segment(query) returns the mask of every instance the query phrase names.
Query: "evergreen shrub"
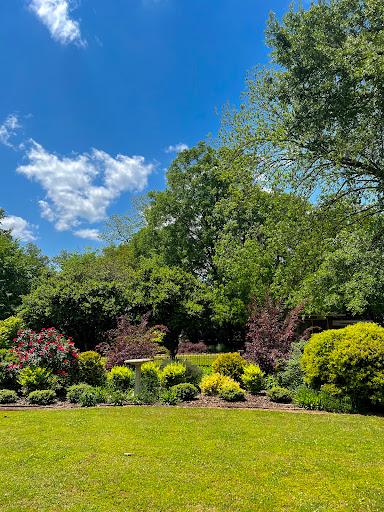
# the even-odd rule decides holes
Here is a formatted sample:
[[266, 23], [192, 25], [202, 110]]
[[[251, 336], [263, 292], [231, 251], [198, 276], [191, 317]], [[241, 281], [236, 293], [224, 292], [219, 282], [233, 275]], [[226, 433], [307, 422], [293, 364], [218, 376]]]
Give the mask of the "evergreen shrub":
[[186, 367], [180, 363], [176, 362], [168, 365], [161, 371], [160, 376], [160, 382], [162, 386], [167, 389], [171, 388], [171, 387], [181, 383], [185, 381], [186, 373]]
[[221, 354], [213, 361], [212, 365], [213, 372], [218, 373], [222, 375], [227, 376], [239, 382], [241, 381], [241, 377], [244, 372], [244, 368], [247, 363], [245, 359], [238, 353], [234, 352], [235, 353], [227, 353]]
[[180, 401], [187, 401], [192, 400], [196, 397], [198, 393], [198, 389], [192, 384], [188, 383], [180, 383], [170, 388], [175, 394]]
[[54, 402], [54, 401], [56, 397], [56, 393], [52, 390], [36, 390], [31, 392], [28, 396], [28, 401], [33, 404], [42, 405], [48, 405]]
[[302, 364], [306, 374], [305, 380], [313, 389], [318, 389], [324, 384], [332, 384], [344, 394], [357, 399], [361, 399], [376, 404], [384, 404], [384, 328], [374, 323], [360, 323], [342, 329], [325, 331], [321, 333], [313, 334], [306, 345], [302, 359]]
[[258, 365], [250, 364], [245, 366], [243, 376], [242, 374], [241, 379], [245, 389], [249, 391], [250, 393], [255, 394], [262, 390], [264, 386], [264, 377], [265, 375]]
[[13, 403], [17, 401], [17, 393], [13, 390], [5, 389], [1, 389], [0, 392], [0, 404], [2, 404]]
[[219, 396], [219, 398], [229, 402], [234, 402], [245, 401], [245, 394], [244, 390], [240, 389], [232, 388], [223, 388], [220, 392], [218, 396]]
[[212, 373], [214, 374], [204, 376], [202, 380], [200, 385], [201, 391], [203, 395], [214, 396], [218, 395], [222, 389], [240, 389], [240, 386], [238, 382], [231, 378], [223, 375], [219, 373]]
[[267, 395], [271, 401], [281, 403], [291, 403], [294, 397], [294, 393], [290, 390], [278, 386], [274, 386], [276, 387], [273, 387], [267, 391]]
[[100, 356], [101, 355], [94, 351], [87, 351], [79, 354], [78, 361], [78, 372], [77, 381], [87, 383], [93, 386], [99, 386], [105, 384], [106, 379], [107, 375], [106, 373], [105, 364]]
[[78, 383], [80, 384], [75, 384], [69, 387], [67, 391], [66, 397], [69, 402], [73, 403], [78, 403], [83, 392], [92, 388], [93, 387], [86, 383]]
[[130, 389], [134, 386], [135, 378], [135, 373], [130, 368], [122, 366], [114, 366], [107, 375], [108, 388], [115, 390], [126, 391]]

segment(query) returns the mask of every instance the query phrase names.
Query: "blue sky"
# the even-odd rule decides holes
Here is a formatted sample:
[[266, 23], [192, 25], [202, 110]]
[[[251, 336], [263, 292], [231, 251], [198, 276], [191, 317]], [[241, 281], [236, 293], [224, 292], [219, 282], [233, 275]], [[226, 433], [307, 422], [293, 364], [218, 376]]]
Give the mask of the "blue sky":
[[0, 84], [0, 206], [6, 210], [5, 227], [13, 227], [15, 236], [24, 242], [33, 241], [50, 257], [62, 250], [80, 250], [86, 246], [100, 247], [97, 237], [108, 215], [126, 213], [130, 197], [165, 187], [165, 170], [180, 148], [191, 147], [210, 133], [217, 135], [219, 122], [215, 113], [227, 100], [238, 104], [247, 71], [254, 65], [268, 62], [268, 49], [264, 44], [265, 22], [271, 9], [280, 17], [289, 8], [289, 0], [121, 0], [11, 0], [0, 2]]

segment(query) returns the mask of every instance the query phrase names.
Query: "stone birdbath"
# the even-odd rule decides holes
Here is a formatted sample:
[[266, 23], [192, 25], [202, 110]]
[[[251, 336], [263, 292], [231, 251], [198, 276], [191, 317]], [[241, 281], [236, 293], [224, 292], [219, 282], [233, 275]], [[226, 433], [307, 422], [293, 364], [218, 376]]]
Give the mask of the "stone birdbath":
[[142, 359], [134, 359], [126, 360], [125, 363], [131, 365], [135, 366], [135, 376], [134, 395], [135, 397], [139, 395], [141, 391], [141, 367], [144, 363], [152, 361], [154, 359], [144, 358]]

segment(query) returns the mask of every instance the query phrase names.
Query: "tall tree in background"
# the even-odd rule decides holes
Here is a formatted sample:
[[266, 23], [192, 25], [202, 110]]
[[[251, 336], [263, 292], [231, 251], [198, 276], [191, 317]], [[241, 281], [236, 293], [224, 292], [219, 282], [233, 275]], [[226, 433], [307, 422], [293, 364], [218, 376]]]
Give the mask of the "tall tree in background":
[[40, 276], [48, 264], [48, 258], [43, 256], [39, 248], [35, 245], [31, 243], [22, 248], [18, 241], [12, 238], [12, 230], [5, 230], [1, 228], [1, 220], [5, 218], [5, 214], [4, 210], [0, 209], [0, 320], [4, 319], [14, 314], [17, 308], [21, 303], [23, 294], [27, 294], [30, 290], [33, 284], [34, 280]]
[[384, 4], [375, 0], [320, 0], [306, 9], [301, 5], [292, 5], [280, 22], [272, 13], [266, 26], [267, 43], [272, 49], [270, 66], [249, 73], [243, 105], [238, 109], [225, 108], [221, 135], [224, 143], [233, 149], [231, 158], [240, 164], [245, 160], [252, 165], [255, 173], [272, 178], [272, 182], [281, 186], [289, 184], [309, 194], [319, 191], [319, 185], [328, 192], [333, 191], [339, 197], [348, 194], [364, 200], [363, 208], [382, 209], [384, 188]]

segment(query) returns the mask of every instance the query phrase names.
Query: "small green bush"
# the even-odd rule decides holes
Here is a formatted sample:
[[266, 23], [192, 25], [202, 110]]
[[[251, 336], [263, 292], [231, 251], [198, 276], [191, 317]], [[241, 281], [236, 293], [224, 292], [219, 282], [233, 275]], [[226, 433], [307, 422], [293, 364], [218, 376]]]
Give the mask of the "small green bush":
[[107, 389], [101, 386], [97, 386], [93, 388], [94, 393], [96, 397], [96, 402], [99, 403], [107, 403], [108, 399], [108, 394]]
[[[160, 374], [159, 367], [155, 363], [151, 361], [146, 363], [142, 365], [141, 370], [142, 392], [142, 396], [143, 398], [155, 401], [157, 399], [160, 387]], [[154, 403], [152, 402], [144, 402], [147, 403]]]
[[179, 400], [182, 401], [187, 401], [192, 400], [196, 397], [198, 393], [198, 389], [192, 384], [188, 383], [180, 383], [170, 388], [176, 395]]
[[54, 402], [54, 401], [56, 397], [56, 393], [52, 390], [35, 390], [30, 393], [27, 398], [29, 402], [33, 404], [44, 405], [48, 405]]
[[255, 394], [262, 390], [264, 385], [264, 377], [265, 375], [258, 365], [252, 364], [248, 364], [250, 365], [245, 366], [243, 375], [241, 377], [242, 382], [246, 390], [250, 391], [250, 393]]
[[81, 406], [82, 407], [92, 407], [96, 405], [97, 405], [97, 396], [95, 392], [94, 388], [91, 387], [85, 390], [84, 390], [82, 394], [80, 395], [79, 402]]
[[219, 395], [219, 398], [229, 402], [232, 402], [245, 401], [245, 394], [244, 390], [240, 389], [232, 388], [225, 388], [220, 391]]
[[213, 374], [204, 376], [202, 380], [200, 385], [201, 391], [203, 395], [214, 396], [218, 395], [222, 389], [240, 389], [239, 383], [229, 377], [223, 375], [218, 373]]
[[271, 389], [275, 387], [281, 387], [279, 382], [276, 376], [271, 374], [269, 375], [267, 375], [264, 379], [264, 388], [267, 390]]
[[1, 389], [0, 392], [0, 404], [2, 404], [13, 403], [17, 401], [17, 394], [15, 391], [7, 389]]
[[42, 367], [32, 367], [28, 366], [20, 370], [17, 380], [21, 386], [24, 394], [27, 395], [36, 390], [46, 390], [51, 388], [51, 384], [52, 378], [51, 379], [52, 371]]
[[94, 351], [87, 351], [79, 354], [78, 361], [78, 381], [90, 384], [92, 386], [99, 386], [104, 384], [106, 380], [106, 373], [105, 364], [100, 356], [101, 355]]
[[115, 390], [126, 391], [132, 388], [134, 384], [135, 380], [135, 373], [129, 368], [122, 366], [114, 366], [107, 375], [107, 379], [108, 385], [111, 389]]
[[[196, 386], [198, 386], [200, 382], [204, 372], [201, 368], [193, 364], [189, 361], [185, 359], [178, 358], [177, 362], [181, 364], [185, 367], [185, 375], [184, 379], [186, 383], [190, 383]], [[165, 359], [162, 363], [160, 367], [161, 370], [165, 368], [165, 367], [173, 362], [173, 361], [169, 359]]]
[[305, 381], [311, 388], [318, 389], [324, 384], [332, 384], [337, 388], [341, 390], [343, 394], [358, 399], [365, 400], [374, 404], [384, 404], [384, 328], [374, 323], [358, 323], [342, 329], [325, 331], [320, 333], [313, 334], [306, 345], [302, 359], [302, 364], [306, 374]]
[[241, 382], [241, 377], [244, 372], [244, 368], [247, 363], [245, 359], [241, 357], [239, 353], [235, 352], [233, 353], [227, 353], [221, 354], [213, 361], [212, 366], [213, 372], [223, 374], [221, 375], [227, 376], [237, 381], [237, 382]]
[[292, 391], [285, 388], [280, 387], [276, 386], [277, 387], [273, 387], [267, 391], [267, 395], [271, 401], [281, 403], [288, 403], [292, 402], [294, 395]]
[[172, 389], [167, 389], [161, 393], [160, 398], [159, 397], [160, 402], [166, 405], [177, 405], [181, 400], [178, 396], [176, 392], [171, 388]]
[[160, 376], [160, 383], [164, 388], [168, 389], [175, 385], [179, 384], [185, 381], [186, 369], [184, 365], [180, 363], [175, 362], [168, 365], [161, 371]]
[[24, 322], [19, 318], [12, 316], [0, 322], [0, 349], [6, 349], [11, 348], [15, 345], [16, 339], [20, 330], [24, 328]]
[[87, 390], [91, 389], [92, 388], [89, 384], [85, 383], [79, 383], [81, 384], [76, 384], [69, 387], [67, 391], [66, 397], [69, 402], [73, 403], [79, 403], [81, 395]]

